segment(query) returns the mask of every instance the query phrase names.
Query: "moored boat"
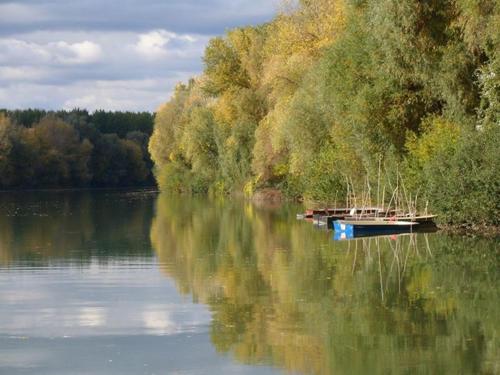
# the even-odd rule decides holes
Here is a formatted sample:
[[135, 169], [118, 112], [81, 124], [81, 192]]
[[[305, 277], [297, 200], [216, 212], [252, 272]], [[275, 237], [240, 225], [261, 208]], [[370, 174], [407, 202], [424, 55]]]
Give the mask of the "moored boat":
[[379, 207], [361, 207], [359, 208], [335, 208], [313, 209], [307, 209], [304, 214], [297, 215], [298, 218], [312, 218], [317, 215], [326, 216], [338, 216], [342, 217], [357, 216], [381, 216], [394, 215], [396, 212], [393, 210], [385, 210]]
[[358, 216], [342, 215], [315, 215], [313, 220], [314, 224], [320, 226], [324, 226], [330, 229], [334, 229], [334, 222], [338, 220], [347, 220], [359, 223], [361, 221], [373, 221], [378, 222], [382, 221], [390, 223], [397, 222], [412, 222], [420, 224], [420, 226], [435, 226], [434, 220], [438, 215], [405, 216], [400, 215], [396, 216], [384, 216], [384, 217], [369, 215]]
[[381, 219], [369, 220], [364, 220], [355, 219], [351, 220], [338, 220], [334, 222], [334, 230], [337, 232], [345, 232], [349, 234], [362, 233], [360, 232], [369, 233], [373, 232], [380, 233], [394, 233], [411, 231], [413, 227], [414, 227], [420, 224], [418, 222], [406, 221], [390, 221]]
[[388, 221], [394, 220], [397, 221], [414, 222], [418, 223], [422, 225], [426, 224], [434, 224], [434, 221], [437, 216], [438, 215], [421, 215], [415, 216], [408, 215], [404, 216], [399, 216], [383, 218]]

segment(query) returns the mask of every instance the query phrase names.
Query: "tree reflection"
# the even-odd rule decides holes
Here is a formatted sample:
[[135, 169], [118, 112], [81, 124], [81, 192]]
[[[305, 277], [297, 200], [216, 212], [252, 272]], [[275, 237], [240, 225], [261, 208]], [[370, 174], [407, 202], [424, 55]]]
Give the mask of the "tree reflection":
[[212, 312], [211, 339], [218, 352], [229, 352], [244, 363], [271, 364], [291, 371], [317, 374], [352, 373], [428, 372], [435, 373], [486, 373], [498, 370], [499, 346], [497, 318], [500, 314], [498, 302], [498, 241], [450, 237], [439, 234], [357, 239], [353, 241], [333, 242], [328, 232], [319, 231], [307, 224], [295, 220], [295, 209], [291, 206], [269, 209], [238, 201], [182, 199], [165, 196], [158, 198], [156, 215], [151, 228], [151, 239], [163, 271], [175, 281], [181, 293], [192, 295], [193, 300], [206, 304]]
[[0, 196], [0, 265], [8, 265], [16, 262], [47, 261], [78, 258], [79, 263], [94, 256], [105, 258], [110, 256], [141, 255], [151, 255], [149, 239], [149, 231], [152, 213], [151, 197], [144, 198], [144, 192], [85, 191], [87, 192], [50, 192], [4, 193]]

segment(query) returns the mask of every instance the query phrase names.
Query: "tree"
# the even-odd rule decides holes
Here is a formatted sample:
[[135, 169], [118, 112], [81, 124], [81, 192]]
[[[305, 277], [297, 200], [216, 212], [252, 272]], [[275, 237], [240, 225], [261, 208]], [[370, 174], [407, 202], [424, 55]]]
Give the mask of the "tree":
[[0, 113], [0, 185], [5, 186], [10, 185], [11, 175], [12, 174], [10, 157], [13, 146], [14, 130], [9, 118], [4, 115], [5, 114]]

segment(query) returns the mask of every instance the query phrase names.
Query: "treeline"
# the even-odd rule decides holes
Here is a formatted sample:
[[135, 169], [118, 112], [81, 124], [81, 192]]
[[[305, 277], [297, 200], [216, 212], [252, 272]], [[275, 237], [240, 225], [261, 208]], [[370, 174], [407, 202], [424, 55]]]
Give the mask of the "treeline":
[[389, 1], [384, 0], [300, 0], [297, 5], [287, 7], [271, 22], [255, 27], [238, 28], [210, 41], [204, 56], [205, 69], [202, 75], [178, 86], [171, 100], [159, 109], [149, 148], [154, 161], [157, 180], [162, 189], [194, 192], [244, 190], [248, 192], [264, 187], [276, 187], [290, 195], [323, 202], [344, 201], [349, 191], [369, 191], [373, 200], [381, 169], [383, 184], [389, 192], [401, 175], [407, 190], [449, 222], [479, 221], [498, 224], [500, 213], [500, 180], [498, 150], [500, 138], [500, 53], [498, 26], [500, 22], [500, 2], [492, 0]]
[[155, 184], [151, 173], [152, 163], [148, 150], [148, 143], [153, 127], [154, 114], [149, 113], [115, 112], [97, 111], [93, 113], [83, 110], [49, 112], [41, 110], [0, 110], [0, 189], [100, 187], [143, 186]]

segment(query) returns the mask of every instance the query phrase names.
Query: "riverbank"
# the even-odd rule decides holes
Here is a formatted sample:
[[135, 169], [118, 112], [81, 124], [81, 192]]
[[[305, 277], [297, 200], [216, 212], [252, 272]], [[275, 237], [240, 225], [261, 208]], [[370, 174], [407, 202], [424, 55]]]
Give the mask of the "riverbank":
[[[445, 233], [467, 236], [478, 236], [492, 238], [500, 237], [500, 226], [488, 224], [466, 223], [457, 224], [443, 223], [439, 223], [439, 212], [437, 226], [439, 230]], [[313, 207], [324, 207], [329, 205], [324, 203], [315, 201], [308, 201], [304, 202], [303, 200], [288, 198], [281, 190], [274, 188], [266, 188], [255, 191], [251, 197], [251, 201], [257, 204], [266, 204], [264, 203], [275, 205], [289, 201], [293, 201]]]

